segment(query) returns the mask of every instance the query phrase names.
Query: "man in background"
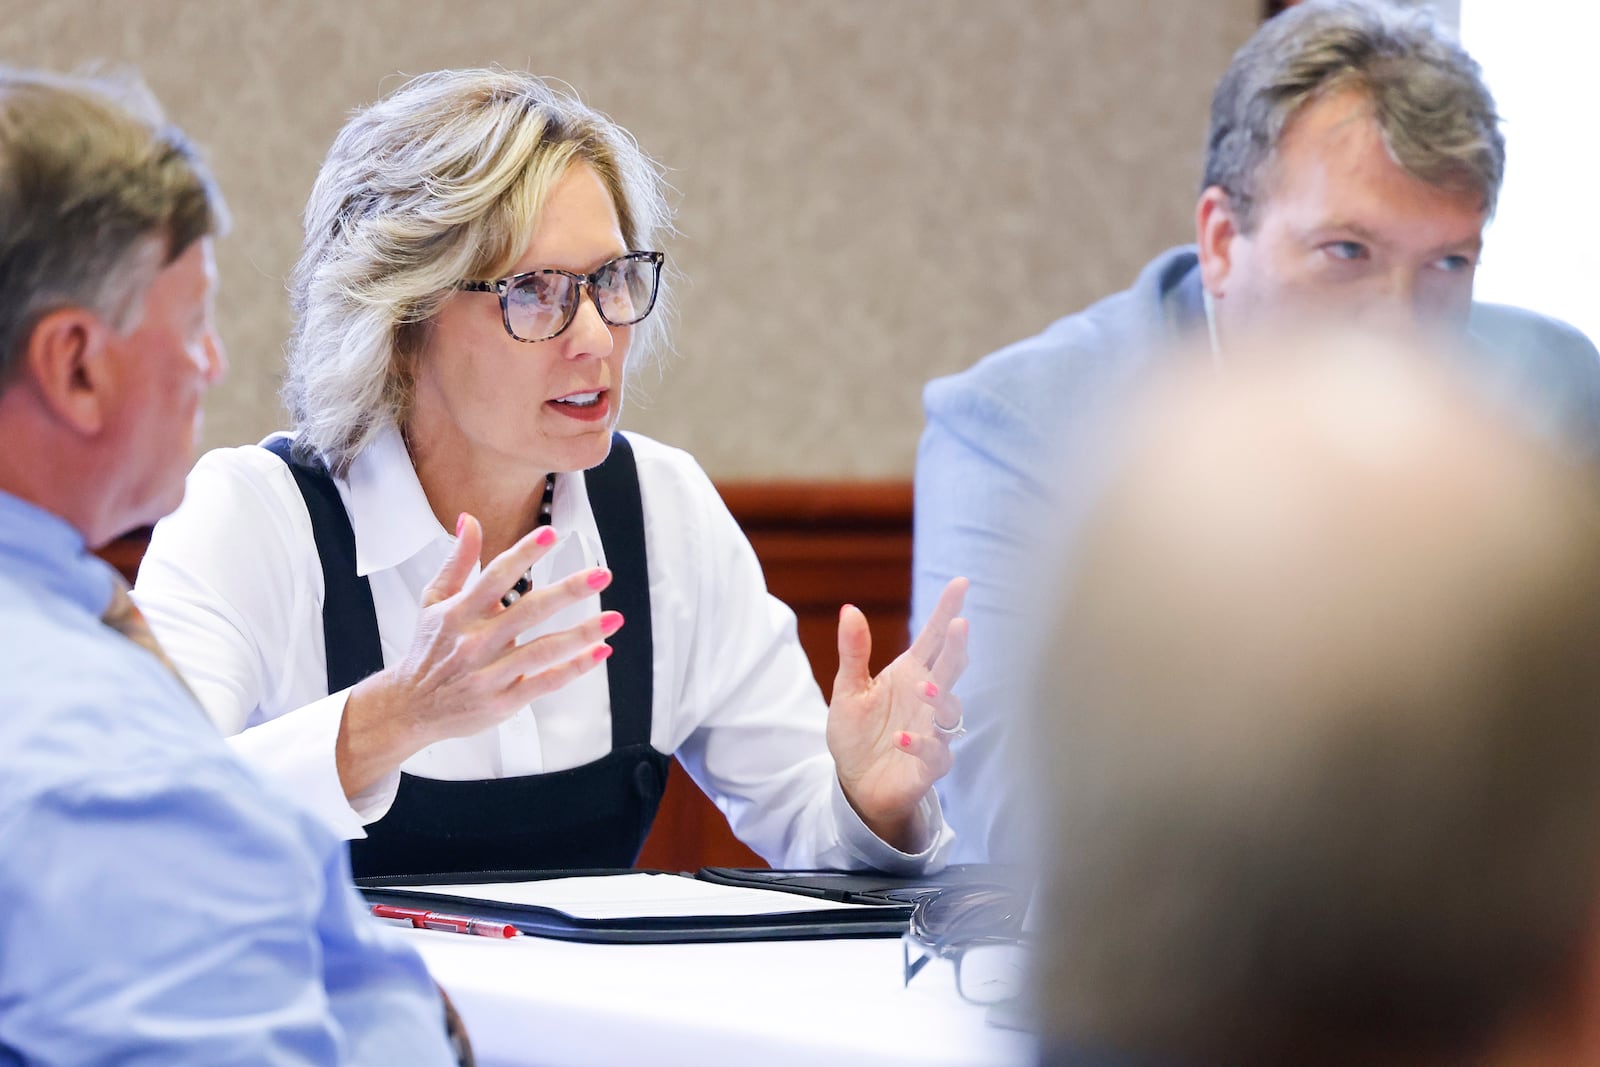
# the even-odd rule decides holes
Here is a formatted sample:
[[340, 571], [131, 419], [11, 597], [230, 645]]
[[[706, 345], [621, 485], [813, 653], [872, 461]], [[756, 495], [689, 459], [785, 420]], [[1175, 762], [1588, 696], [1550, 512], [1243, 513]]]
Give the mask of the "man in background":
[[191, 147], [137, 88], [0, 69], [0, 800], [0, 1062], [155, 1064], [443, 1064], [456, 1062], [447, 1045], [440, 999], [417, 955], [388, 941], [350, 885], [344, 845], [276, 799], [232, 755], [152, 640], [119, 578], [89, 550], [176, 507], [195, 445], [201, 395], [223, 374], [224, 361], [212, 322], [212, 237], [222, 223], [222, 202]]
[[1053, 539], [1072, 528], [1125, 392], [1166, 353], [1179, 350], [1225, 374], [1234, 338], [1265, 320], [1364, 322], [1389, 331], [1465, 335], [1461, 356], [1479, 385], [1533, 427], [1583, 450], [1600, 450], [1600, 356], [1577, 331], [1523, 311], [1472, 302], [1473, 276], [1504, 172], [1504, 148], [1494, 104], [1476, 63], [1423, 12], [1371, 0], [1312, 0], [1266, 22], [1235, 56], [1214, 94], [1203, 187], [1196, 209], [1196, 244], [1167, 251], [1147, 266], [1132, 287], [925, 389], [927, 423], [917, 464], [913, 633], [951, 575], [971, 577], [972, 665], [959, 688], [968, 736], [957, 743], [955, 765], [940, 787], [945, 812], [961, 835], [954, 860], [1024, 860], [1030, 837], [1015, 803], [1011, 725], [1021, 711], [1017, 649], [1030, 640], [1020, 620]]
[[1600, 472], [1511, 421], [1442, 361], [1388, 341], [1296, 338], [1234, 342], [1228, 380], [1188, 370], [1147, 395], [1128, 419], [1108, 486], [1081, 527], [1039, 686], [1036, 746], [1055, 772], [1038, 797], [1051, 818], [1040, 914], [1048, 944], [1037, 995], [1054, 1063], [1309, 1065], [1600, 1064], [1600, 656]]

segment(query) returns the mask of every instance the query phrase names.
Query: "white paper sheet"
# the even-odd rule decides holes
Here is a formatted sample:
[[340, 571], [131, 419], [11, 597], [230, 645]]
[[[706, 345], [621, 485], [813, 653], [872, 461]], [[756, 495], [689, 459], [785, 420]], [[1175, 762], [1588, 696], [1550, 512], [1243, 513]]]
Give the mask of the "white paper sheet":
[[552, 908], [578, 918], [593, 919], [648, 917], [726, 916], [777, 914], [828, 909], [848, 909], [866, 906], [764, 889], [721, 885], [677, 875], [640, 872], [636, 874], [559, 878], [521, 882], [390, 887], [399, 891], [459, 897]]

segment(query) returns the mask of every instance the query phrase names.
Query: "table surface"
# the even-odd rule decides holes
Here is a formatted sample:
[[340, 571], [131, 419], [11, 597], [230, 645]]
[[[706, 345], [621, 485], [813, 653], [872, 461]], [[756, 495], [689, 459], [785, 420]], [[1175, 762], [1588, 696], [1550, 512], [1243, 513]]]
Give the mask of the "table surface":
[[449, 992], [470, 1031], [480, 1067], [600, 1067], [646, 1063], [658, 1067], [871, 1065], [875, 1067], [1024, 1067], [1034, 1060], [1034, 1044], [1027, 1035], [988, 1025], [984, 1008], [967, 1004], [954, 991], [953, 969], [944, 961], [934, 961], [904, 988], [899, 939], [758, 942], [686, 945], [608, 945], [569, 943], [525, 936], [505, 941], [436, 931], [408, 930], [401, 934], [420, 950], [437, 981]]

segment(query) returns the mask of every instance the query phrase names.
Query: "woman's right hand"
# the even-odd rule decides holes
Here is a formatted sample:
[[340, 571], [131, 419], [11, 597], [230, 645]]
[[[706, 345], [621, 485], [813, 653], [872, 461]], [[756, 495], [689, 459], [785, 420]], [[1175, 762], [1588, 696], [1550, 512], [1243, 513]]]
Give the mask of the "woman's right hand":
[[518, 647], [516, 637], [562, 610], [609, 586], [612, 574], [603, 568], [584, 569], [551, 586], [531, 590], [507, 607], [500, 600], [555, 541], [555, 532], [548, 525], [531, 532], [468, 580], [482, 547], [482, 528], [474, 516], [461, 516], [456, 545], [423, 594], [417, 629], [406, 659], [359, 682], [349, 693], [336, 744], [336, 764], [346, 796], [355, 797], [392, 772], [409, 756], [440, 739], [473, 735], [502, 721], [535, 698], [560, 688], [605, 661], [612, 649], [603, 642], [623, 624], [619, 612], [603, 612], [571, 628], [541, 636]]

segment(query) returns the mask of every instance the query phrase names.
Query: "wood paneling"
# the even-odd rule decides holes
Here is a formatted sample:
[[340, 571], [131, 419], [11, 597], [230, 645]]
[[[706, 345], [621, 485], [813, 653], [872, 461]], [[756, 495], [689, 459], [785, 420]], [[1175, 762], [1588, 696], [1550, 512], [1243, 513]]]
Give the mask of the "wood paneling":
[[726, 502], [750, 540], [763, 567], [770, 591], [797, 611], [801, 639], [825, 695], [830, 692], [837, 667], [836, 615], [843, 604], [852, 602], [866, 613], [873, 633], [873, 670], [880, 668], [904, 650], [910, 597], [912, 488], [908, 482], [840, 483], [795, 482], [758, 484], [738, 483], [719, 487]]
[[[841, 604], [854, 603], [866, 613], [873, 635], [873, 669], [878, 671], [905, 648], [910, 592], [912, 489], [909, 483], [741, 482], [718, 487], [761, 561], [770, 591], [796, 611], [798, 634], [824, 695], [830, 694], [837, 667], [836, 620]], [[722, 815], [675, 762], [657, 821], [638, 863], [644, 867], [688, 871], [706, 865], [765, 866], [758, 856], [735, 838]], [[149, 538], [143, 529], [105, 547], [100, 554], [132, 580]]]
[[98, 551], [98, 555], [119, 570], [130, 584], [135, 580], [139, 564], [148, 545], [150, 534], [150, 528], [143, 528], [132, 532], [104, 546]]
[[[742, 483], [720, 484], [719, 491], [744, 530], [762, 564], [770, 591], [796, 611], [798, 636], [824, 695], [830, 694], [837, 667], [836, 619], [841, 605], [852, 602], [866, 613], [873, 636], [873, 669], [878, 671], [905, 648], [910, 597], [912, 488], [908, 482], [838, 483], [810, 482]], [[704, 865], [765, 866], [764, 862], [734, 836], [722, 815], [675, 762], [658, 819], [640, 858], [640, 866], [686, 871]]]

